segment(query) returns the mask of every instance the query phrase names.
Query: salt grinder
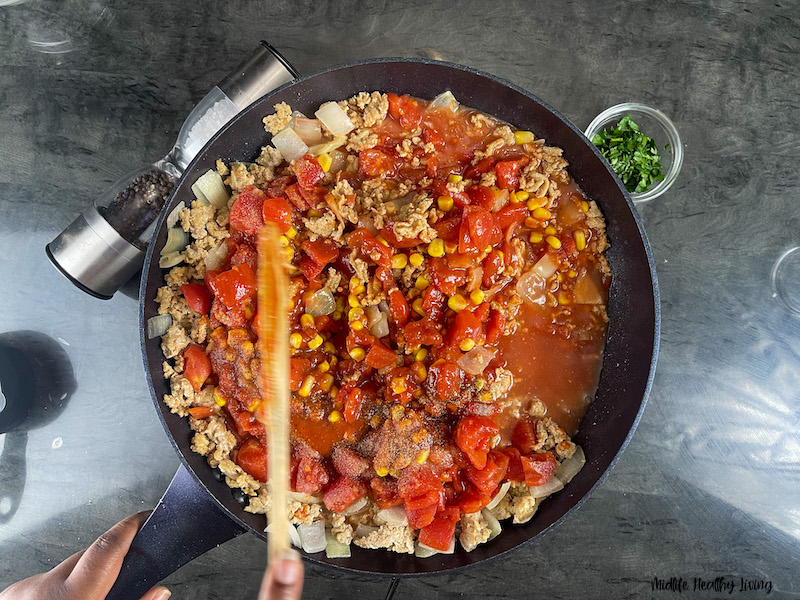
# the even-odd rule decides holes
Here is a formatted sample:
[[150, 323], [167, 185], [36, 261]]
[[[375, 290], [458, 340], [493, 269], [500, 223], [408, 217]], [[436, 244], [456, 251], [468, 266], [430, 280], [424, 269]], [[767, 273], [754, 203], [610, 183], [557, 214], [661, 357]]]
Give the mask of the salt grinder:
[[116, 291], [142, 267], [145, 252], [155, 229], [156, 222], [178, 178], [208, 140], [239, 112], [266, 93], [296, 78], [298, 72], [273, 48], [263, 40], [260, 46], [232, 71], [197, 104], [181, 127], [176, 143], [165, 157], [130, 174], [116, 184], [84, 211], [46, 247], [46, 253], [55, 266], [74, 284], [86, 293], [102, 299], [110, 299]]

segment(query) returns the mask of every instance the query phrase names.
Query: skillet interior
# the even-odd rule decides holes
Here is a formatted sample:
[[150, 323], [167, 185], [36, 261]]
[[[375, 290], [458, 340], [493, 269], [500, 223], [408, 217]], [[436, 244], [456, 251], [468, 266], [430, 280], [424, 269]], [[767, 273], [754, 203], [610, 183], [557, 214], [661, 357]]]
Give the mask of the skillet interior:
[[[397, 575], [429, 573], [462, 567], [493, 558], [539, 537], [569, 515], [605, 476], [627, 444], [640, 417], [652, 380], [658, 348], [659, 316], [658, 293], [651, 253], [642, 227], [629, 198], [602, 157], [579, 130], [541, 100], [519, 88], [486, 74], [453, 64], [415, 59], [378, 59], [328, 69], [292, 82], [255, 102], [218, 133], [190, 165], [174, 191], [147, 254], [140, 293], [140, 325], [157, 313], [154, 298], [163, 281], [163, 272], [158, 266], [158, 251], [166, 241], [165, 217], [179, 201], [192, 202], [191, 184], [218, 159], [252, 161], [269, 138], [260, 121], [277, 102], [286, 101], [292, 108], [310, 114], [324, 101], [347, 98], [360, 91], [378, 90], [431, 98], [449, 88], [461, 103], [499, 118], [546, 139], [549, 144], [563, 148], [571, 174], [588, 196], [598, 202], [605, 216], [611, 248], [606, 253], [613, 272], [608, 311], [610, 318], [599, 388], [574, 440], [586, 450], [587, 464], [564, 490], [542, 504], [533, 520], [524, 526], [505, 526], [502, 535], [468, 553], [458, 548], [453, 555], [439, 555], [423, 560], [407, 555], [352, 547], [352, 558], [328, 560], [323, 553], [307, 556], [311, 560], [354, 571]], [[142, 334], [142, 348], [152, 396], [163, 423], [184, 464], [232, 518], [264, 539], [265, 516], [246, 513], [225, 483], [215, 480], [205, 458], [190, 450], [191, 431], [187, 421], [171, 413], [161, 399], [169, 391], [161, 373], [162, 355], [158, 340], [146, 340]], [[187, 518], [187, 528], [195, 525]]]

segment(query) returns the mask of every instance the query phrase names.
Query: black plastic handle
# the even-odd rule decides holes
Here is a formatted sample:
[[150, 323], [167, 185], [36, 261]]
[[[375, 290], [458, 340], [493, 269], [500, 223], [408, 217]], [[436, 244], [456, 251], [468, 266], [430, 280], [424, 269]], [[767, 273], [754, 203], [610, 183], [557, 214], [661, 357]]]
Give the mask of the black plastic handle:
[[153, 512], [137, 534], [128, 553], [125, 558], [119, 576], [105, 600], [138, 600], [147, 591], [168, 575], [200, 555], [246, 531], [219, 507], [206, 489], [181, 464], [166, 491]]

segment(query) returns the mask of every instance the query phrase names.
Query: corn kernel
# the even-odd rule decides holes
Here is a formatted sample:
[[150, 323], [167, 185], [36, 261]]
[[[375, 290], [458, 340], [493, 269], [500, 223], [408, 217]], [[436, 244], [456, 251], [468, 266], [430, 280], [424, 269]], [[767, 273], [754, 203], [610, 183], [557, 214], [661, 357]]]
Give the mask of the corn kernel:
[[254, 314], [254, 313], [252, 309], [249, 305], [245, 307], [245, 316], [248, 320], [253, 318]]
[[445, 251], [447, 254], [451, 254], [455, 252], [459, 246], [455, 243], [445, 242]]
[[335, 354], [336, 352], [336, 348], [334, 344], [329, 341], [324, 343], [323, 349], [326, 353], [331, 354]]
[[396, 377], [391, 380], [390, 386], [395, 394], [401, 394], [407, 391], [407, 385], [404, 377]]
[[244, 341], [240, 346], [240, 351], [243, 356], [248, 357], [252, 357], [254, 354], [254, 347], [253, 343], [249, 341]]
[[359, 307], [355, 308], [350, 308], [348, 312], [348, 320], [351, 321], [359, 320], [365, 314], [363, 309]]
[[330, 423], [335, 423], [340, 421], [342, 417], [341, 412], [337, 410], [333, 410], [330, 414], [328, 418]]
[[415, 312], [421, 316], [425, 316], [425, 312], [423, 308], [423, 302], [421, 298], [416, 298], [412, 303], [412, 308]]
[[577, 250], [581, 251], [586, 248], [586, 236], [582, 230], [576, 230], [573, 235], [576, 245]]
[[308, 342], [308, 347], [313, 350], [317, 349], [323, 344], [324, 340], [320, 334], [318, 334]]
[[415, 288], [419, 290], [424, 290], [430, 285], [428, 280], [425, 276], [421, 275], [416, 278], [415, 284]]
[[361, 280], [356, 277], [352, 277], [349, 281], [348, 285], [350, 290], [351, 291], [352, 291], [362, 283]]
[[236, 360], [237, 358], [237, 354], [234, 350], [230, 349], [227, 349], [225, 354], [226, 358], [227, 361], [232, 362]]
[[584, 213], [588, 213], [589, 209], [589, 205], [587, 201], [586, 200], [582, 200], [580, 203], [581, 209]]
[[360, 331], [364, 329], [364, 327], [363, 323], [359, 320], [355, 320], [350, 323], [350, 328], [354, 331]]
[[251, 412], [255, 412], [262, 400], [257, 398], [253, 400], [250, 404], [246, 405], [247, 410]]
[[326, 360], [321, 363], [318, 367], [319, 370], [324, 373], [328, 372], [330, 369], [330, 363]]
[[366, 353], [363, 348], [358, 347], [353, 349], [353, 350], [349, 352], [350, 357], [357, 362], [364, 360]]
[[519, 190], [515, 192], [514, 193], [518, 201], [520, 202], [524, 202], [528, 200], [530, 195], [527, 191]]
[[428, 253], [433, 257], [440, 257], [444, 255], [444, 243], [442, 239], [437, 238], [428, 244]]
[[497, 255], [502, 262], [504, 259], [504, 253], [502, 250], [498, 250], [497, 253]]
[[301, 326], [306, 327], [315, 327], [315, 322], [314, 317], [310, 314], [306, 313], [301, 316], [300, 320]]
[[289, 337], [290, 344], [293, 348], [298, 349], [302, 346], [303, 341], [302, 336], [298, 333], [292, 333]]
[[381, 477], [388, 476], [389, 472], [388, 468], [382, 467], [378, 467], [374, 470], [376, 470], [376, 474]]
[[517, 192], [512, 191], [509, 196], [509, 200], [511, 204], [517, 204], [521, 202], [520, 198], [518, 197]]
[[566, 292], [562, 291], [558, 293], [558, 303], [562, 305], [566, 305], [571, 303], [571, 300], [569, 296]]
[[419, 267], [424, 263], [424, 258], [422, 254], [416, 252], [411, 254], [409, 258], [409, 262], [415, 267]]
[[548, 209], [541, 207], [534, 209], [532, 213], [533, 217], [541, 221], [545, 221], [551, 218], [552, 214]]
[[288, 239], [294, 239], [296, 236], [298, 232], [296, 228], [294, 226], [290, 226], [289, 230], [285, 234]]
[[550, 235], [554, 235], [556, 232], [556, 228], [552, 225], [545, 228], [545, 234]]
[[326, 153], [324, 153], [317, 156], [317, 160], [324, 172], [328, 172], [332, 163], [332, 159], [330, 155]]
[[279, 241], [282, 247], [288, 247], [290, 243], [288, 237], [287, 237], [283, 235], [279, 237]]
[[330, 394], [331, 399], [335, 399], [337, 397], [339, 390], [338, 386], [334, 385], [331, 389]]
[[455, 294], [448, 299], [448, 307], [454, 311], [458, 312], [466, 308], [468, 304], [465, 298], [460, 294]]
[[534, 140], [534, 136], [532, 132], [523, 130], [518, 130], [514, 132], [515, 144], [521, 145], [532, 142]]
[[535, 228], [540, 226], [540, 222], [534, 218], [532, 217], [526, 217], [524, 221], [524, 225], [527, 227], [531, 228]]
[[323, 392], [327, 393], [331, 390], [333, 383], [334, 379], [333, 375], [327, 373], [323, 375], [320, 381], [320, 388]]
[[561, 240], [556, 237], [552, 235], [548, 235], [545, 239], [545, 240], [551, 247], [555, 249], [559, 249], [562, 245]]
[[294, 258], [295, 251], [292, 247], [288, 247], [284, 249], [285, 260], [290, 261]]
[[219, 388], [215, 387], [213, 393], [213, 397], [217, 405], [221, 407], [226, 405], [227, 403], [226, 399], [223, 397]]
[[415, 362], [412, 368], [417, 378], [417, 381], [421, 383], [426, 379], [427, 375], [427, 370], [425, 366], [422, 362]]
[[533, 232], [530, 234], [529, 241], [532, 243], [538, 243], [542, 242], [543, 238], [542, 234], [537, 232]]
[[444, 212], [448, 212], [453, 209], [454, 201], [452, 197], [448, 196], [440, 196], [437, 201], [438, 208]]
[[463, 352], [468, 352], [474, 348], [476, 344], [475, 340], [471, 338], [467, 338], [461, 342], [459, 347]]
[[382, 235], [378, 234], [379, 235], [375, 236], [377, 241], [385, 246], [389, 247], [389, 243], [388, 242]]
[[539, 208], [542, 208], [547, 202], [546, 198], [535, 198], [527, 201], [526, 205], [528, 209], [532, 212]]
[[482, 402], [492, 402], [492, 395], [490, 392], [486, 391], [487, 392], [481, 392], [478, 396], [479, 400]]
[[484, 301], [485, 295], [483, 291], [479, 289], [473, 291], [470, 295], [470, 299], [474, 304], [479, 305]]
[[336, 310], [332, 315], [333, 319], [337, 321], [341, 319], [343, 315], [343, 312], [338, 310]]
[[429, 456], [430, 452], [430, 450], [426, 448], [419, 452], [419, 453], [416, 458], [416, 462], [419, 464], [424, 464], [427, 460]]
[[451, 183], [457, 183], [461, 182], [463, 178], [462, 177], [461, 175], [451, 174], [448, 178], [448, 182]]
[[308, 375], [303, 381], [298, 393], [302, 397], [308, 397], [312, 391], [315, 381], [314, 375]]
[[392, 256], [391, 263], [393, 269], [404, 269], [408, 263], [408, 259], [407, 254], [399, 253]]
[[415, 360], [419, 362], [420, 362], [424, 361], [428, 354], [428, 350], [425, 348], [421, 348], [415, 352]]
[[577, 272], [573, 270], [569, 270], [569, 271], [567, 274], [569, 278], [574, 278], [577, 276]]
[[348, 297], [348, 303], [350, 307], [359, 307], [360, 305], [358, 298], [355, 295], [351, 294]]
[[317, 218], [323, 215], [322, 214], [321, 212], [313, 208], [312, 208], [308, 210], [307, 215], [310, 218]]

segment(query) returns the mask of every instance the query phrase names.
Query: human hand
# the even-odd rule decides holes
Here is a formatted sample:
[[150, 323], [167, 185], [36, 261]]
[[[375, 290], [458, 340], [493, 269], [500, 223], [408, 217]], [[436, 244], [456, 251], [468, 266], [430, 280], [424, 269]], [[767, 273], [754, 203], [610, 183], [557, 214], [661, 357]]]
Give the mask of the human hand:
[[257, 600], [300, 600], [303, 586], [304, 568], [298, 552], [294, 550], [288, 550], [275, 561], [269, 564], [264, 576]]
[[[36, 575], [12, 585], [0, 594], [0, 600], [104, 600], [117, 578], [124, 558], [136, 534], [149, 515], [150, 510], [127, 517], [103, 534], [87, 549], [74, 554], [47, 573]], [[157, 586], [148, 591], [140, 600], [167, 600], [171, 594], [168, 589], [162, 586]], [[269, 598], [283, 598], [277, 595]]]

